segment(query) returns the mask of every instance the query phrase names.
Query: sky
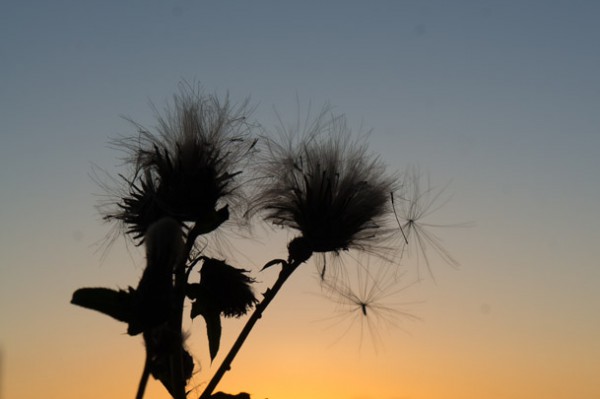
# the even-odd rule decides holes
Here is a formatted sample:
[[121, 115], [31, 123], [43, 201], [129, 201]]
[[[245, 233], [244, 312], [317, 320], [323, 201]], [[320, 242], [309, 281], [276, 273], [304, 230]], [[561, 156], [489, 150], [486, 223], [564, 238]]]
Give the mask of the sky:
[[[124, 287], [136, 284], [144, 265], [143, 252], [119, 239], [107, 253], [97, 249], [111, 227], [103, 223], [96, 207], [103, 191], [92, 179], [94, 164], [113, 174], [119, 173], [122, 153], [107, 145], [111, 138], [136, 132], [123, 116], [150, 127], [156, 121], [150, 102], [162, 109], [184, 80], [201, 83], [207, 91], [230, 95], [236, 102], [251, 97], [256, 119], [268, 127], [276, 126], [275, 110], [285, 120], [294, 121], [301, 110], [329, 103], [359, 131], [370, 131], [369, 146], [395, 172], [417, 164], [449, 201], [426, 221], [447, 226], [434, 231], [460, 265], [456, 270], [432, 254], [431, 265], [435, 279], [392, 291], [380, 303], [419, 317], [416, 321], [398, 312], [381, 321], [375, 311], [364, 317], [321, 296], [314, 264], [303, 265], [268, 309], [217, 389], [233, 393], [248, 391], [254, 399], [459, 399], [600, 398], [600, 272], [597, 247], [600, 237], [600, 51], [600, 3], [592, 1], [165, 1], [41, 2], [4, 2], [0, 16], [0, 399], [134, 397], [144, 358], [143, 341], [127, 335], [125, 326], [105, 316], [69, 304], [72, 292], [82, 286]], [[276, 274], [258, 271], [267, 260], [282, 255], [286, 238], [276, 234], [269, 239], [240, 243], [247, 265], [266, 288]], [[201, 320], [186, 325], [189, 345], [201, 368], [189, 384], [197, 396], [212, 374]], [[226, 323], [223, 348], [230, 346], [242, 321]], [[168, 398], [168, 393], [155, 381], [149, 383], [147, 399]]]

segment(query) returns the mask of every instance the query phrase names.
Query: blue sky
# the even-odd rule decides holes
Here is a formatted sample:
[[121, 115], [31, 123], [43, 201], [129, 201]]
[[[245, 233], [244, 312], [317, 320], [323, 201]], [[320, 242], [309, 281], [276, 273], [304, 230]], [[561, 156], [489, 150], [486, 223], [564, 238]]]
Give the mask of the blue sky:
[[[256, 118], [269, 127], [275, 125], [274, 107], [285, 120], [295, 120], [299, 101], [304, 110], [310, 101], [314, 110], [328, 101], [360, 131], [371, 131], [370, 145], [392, 169], [399, 170], [417, 162], [452, 198], [431, 223], [473, 222], [474, 227], [440, 231], [445, 244], [462, 265], [458, 272], [439, 262], [433, 266], [438, 284], [425, 283], [417, 296], [427, 303], [415, 311], [426, 320], [407, 335], [400, 333], [385, 359], [373, 358], [370, 367], [391, 362], [409, 374], [415, 370], [392, 362], [401, 356], [428, 359], [415, 365], [425, 382], [442, 374], [441, 357], [451, 364], [460, 351], [472, 354], [452, 374], [458, 385], [467, 386], [481, 355], [505, 348], [494, 369], [497, 378], [489, 377], [469, 392], [438, 383], [452, 397], [488, 397], [491, 390], [514, 398], [529, 397], [595, 397], [600, 393], [592, 376], [599, 368], [600, 349], [595, 338], [600, 332], [597, 247], [600, 221], [600, 100], [599, 3], [592, 1], [334, 1], [322, 2], [224, 1], [30, 2], [3, 3], [0, 14], [0, 255], [0, 346], [3, 352], [3, 399], [31, 396], [36, 386], [46, 382], [50, 397], [68, 397], [57, 376], [53, 385], [41, 377], [59, 354], [66, 374], [81, 368], [75, 355], [35, 344], [45, 339], [80, 343], [87, 362], [93, 363], [96, 353], [88, 353], [84, 338], [91, 333], [101, 352], [121, 351], [110, 340], [121, 331], [110, 321], [67, 305], [72, 291], [82, 285], [123, 286], [134, 283], [143, 262], [141, 254], [118, 245], [103, 259], [93, 246], [107, 231], [94, 207], [101, 191], [90, 178], [93, 163], [113, 172], [119, 167], [119, 153], [106, 145], [111, 137], [134, 132], [123, 115], [150, 127], [155, 122], [150, 100], [161, 110], [183, 80], [201, 82], [208, 92], [229, 93], [235, 101], [251, 96]], [[379, 391], [386, 397], [435, 398], [428, 388], [408, 386]], [[262, 380], [260, 395], [277, 397], [293, 388], [273, 383], [272, 391]], [[290, 303], [307, 300], [301, 283], [288, 294]], [[135, 369], [119, 389], [133, 393], [139, 371]], [[39, 383], [26, 386], [20, 382], [34, 358], [39, 366], [26, 377]], [[324, 382], [307, 378], [305, 395], [312, 395]], [[510, 368], [535, 369], [530, 382]], [[271, 335], [266, 327], [257, 331], [257, 344]], [[516, 389], [510, 392], [498, 386], [502, 377]], [[368, 398], [368, 381], [355, 390]], [[560, 361], [581, 372], [561, 372]], [[140, 352], [133, 352], [131, 364], [141, 364]], [[99, 373], [95, 385], [111, 377]], [[287, 320], [274, 309], [273, 320]], [[547, 354], [550, 347], [558, 348], [555, 358]], [[336, 398], [350, 397], [331, 389]], [[67, 393], [81, 396], [74, 386]], [[534, 359], [547, 359], [543, 368]], [[307, 311], [306, 320], [319, 318]], [[166, 397], [157, 388], [155, 398]], [[299, 282], [311, 280], [308, 272]]]

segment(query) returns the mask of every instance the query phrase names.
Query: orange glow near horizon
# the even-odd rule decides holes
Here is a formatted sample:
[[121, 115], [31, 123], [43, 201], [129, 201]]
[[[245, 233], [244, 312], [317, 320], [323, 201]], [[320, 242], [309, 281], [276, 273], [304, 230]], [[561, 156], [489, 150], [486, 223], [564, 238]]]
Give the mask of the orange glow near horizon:
[[[597, 338], [600, 323], [585, 312], [585, 306], [562, 309], [558, 301], [552, 308], [545, 306], [547, 299], [565, 280], [550, 282], [533, 292], [528, 283], [513, 283], [510, 290], [499, 291], [496, 280], [483, 281], [475, 268], [464, 268], [459, 272], [449, 269], [439, 269], [437, 276], [443, 284], [424, 284], [413, 291], [402, 292], [400, 301], [412, 303], [407, 310], [420, 317], [420, 321], [408, 320], [399, 315], [394, 320], [396, 327], [378, 323], [379, 337], [370, 337], [368, 328], [355, 324], [349, 330], [333, 325], [336, 306], [321, 295], [313, 264], [308, 264], [297, 271], [259, 321], [217, 389], [228, 393], [249, 392], [253, 399], [400, 399], [480, 399], [484, 397], [520, 399], [543, 397], [548, 399], [593, 398], [600, 393], [598, 386], [590, 385], [600, 367], [600, 349]], [[18, 322], [3, 326], [3, 338], [11, 342], [28, 342], [18, 352], [9, 346], [2, 346], [3, 399], [42, 397], [66, 399], [115, 397], [124, 398], [134, 397], [145, 356], [141, 337], [126, 336], [124, 325], [98, 313], [70, 305], [67, 293], [56, 291], [50, 302], [60, 304], [52, 309], [39, 304], [43, 311], [30, 318], [11, 317]], [[213, 372], [208, 358], [203, 320], [197, 319], [184, 328], [189, 334], [187, 345], [199, 366], [189, 385], [193, 397], [199, 395]], [[219, 365], [245, 320], [226, 320], [221, 348], [214, 365]], [[151, 379], [147, 389], [146, 399], [168, 399], [168, 395], [160, 383]], [[94, 271], [91, 282], [132, 259], [125, 255], [117, 262]], [[276, 270], [260, 273], [261, 292], [274, 278]], [[584, 288], [571, 294], [571, 300], [587, 301], [588, 295]], [[471, 254], [460, 257], [470, 264], [484, 263]], [[123, 280], [134, 280], [139, 270], [132, 269]], [[523, 302], [521, 292], [527, 292], [528, 301]], [[34, 375], [35, 384], [26, 383]]]
[[[326, 301], [305, 288], [315, 282], [308, 269], [290, 281], [290, 285], [266, 312], [217, 389], [228, 393], [249, 392], [253, 399], [380, 399], [410, 398], [415, 399], [479, 399], [492, 392], [495, 398], [508, 397], [518, 399], [541, 397], [556, 399], [568, 397], [567, 393], [587, 398], [594, 397], [598, 389], [586, 384], [598, 368], [598, 361], [590, 358], [587, 365], [580, 362], [586, 351], [599, 351], [599, 347], [580, 347], [578, 352], [572, 340], [565, 340], [569, 333], [568, 324], [560, 330], [548, 331], [543, 338], [530, 330], [532, 324], [550, 324], [552, 315], [540, 314], [537, 320], [528, 320], [528, 313], [516, 314], [517, 304], [482, 308], [472, 305], [470, 315], [463, 312], [468, 305], [456, 293], [450, 303], [446, 302], [451, 287], [432, 297], [427, 307], [414, 310], [425, 320], [403, 325], [404, 330], [392, 329], [382, 335], [379, 349], [375, 351], [370, 337], [361, 337], [357, 329], [347, 332], [333, 329], [321, 319], [331, 311]], [[19, 392], [19, 397], [39, 397], [44, 393], [51, 398], [72, 399], [79, 398], [134, 397], [145, 354], [140, 337], [126, 337], [119, 323], [96, 313], [69, 307], [70, 317], [84, 324], [67, 336], [61, 338], [57, 329], [48, 329], [48, 337], [54, 344], [32, 343], [29, 351], [17, 354], [5, 349], [3, 370], [9, 379], [4, 398], [16, 398], [13, 392]], [[188, 340], [189, 349], [195, 356], [206, 353], [202, 321], [196, 320], [186, 328], [191, 334]], [[190, 382], [191, 397], [198, 397], [211, 373], [209, 360], [202, 357], [195, 359], [201, 366]], [[221, 361], [243, 321], [231, 321], [223, 327], [226, 332], [216, 364]], [[151, 379], [145, 398], [150, 399], [165, 399], [169, 397], [160, 383]], [[62, 366], [46, 368], [35, 361], [41, 353], [54, 358]], [[36, 384], [26, 385], [17, 376], [29, 373], [36, 375]], [[508, 316], [519, 323], [506, 326]], [[591, 332], [588, 337], [579, 337], [584, 341], [593, 342]]]

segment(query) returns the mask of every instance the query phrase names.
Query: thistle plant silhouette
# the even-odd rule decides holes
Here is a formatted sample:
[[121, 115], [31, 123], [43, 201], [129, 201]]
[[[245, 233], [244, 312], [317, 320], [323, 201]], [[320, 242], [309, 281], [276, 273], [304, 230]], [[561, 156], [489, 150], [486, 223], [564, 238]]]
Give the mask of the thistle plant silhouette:
[[[182, 329], [185, 299], [192, 301], [190, 319], [201, 315], [205, 322], [211, 360], [215, 359], [220, 347], [222, 317], [243, 317], [253, 309], [238, 337], [206, 386], [200, 398], [223, 397], [213, 393], [261, 315], [294, 272], [316, 254], [326, 257], [340, 257], [351, 251], [378, 257], [381, 262], [396, 263], [402, 259], [403, 245], [395, 245], [400, 234], [407, 243], [414, 236], [419, 242], [429, 238], [410, 220], [401, 223], [394, 205], [394, 195], [407, 203], [422, 198], [409, 196], [401, 175], [388, 172], [382, 160], [368, 151], [365, 139], [354, 138], [345, 117], [333, 114], [329, 108], [289, 128], [282, 123], [276, 135], [268, 135], [258, 124], [249, 122], [251, 111], [246, 101], [234, 107], [228, 99], [206, 94], [193, 85], [183, 84], [170, 107], [158, 115], [158, 125], [153, 133], [137, 123], [138, 135], [118, 139], [113, 143], [125, 150], [130, 172], [119, 175], [120, 187], [111, 190], [112, 197], [99, 206], [105, 220], [116, 223], [120, 231], [146, 250], [146, 266], [137, 287], [124, 290], [95, 287], [78, 289], [73, 293], [72, 304], [101, 312], [127, 324], [128, 335], [142, 334], [146, 349], [146, 358], [136, 397], [142, 398], [150, 375], [161, 382], [174, 399], [187, 398], [186, 386], [194, 370], [193, 359], [186, 347]], [[287, 245], [287, 259], [271, 259], [263, 268], [281, 268], [275, 282], [258, 298], [251, 287], [254, 281], [247, 270], [229, 265], [228, 260], [209, 256], [210, 234], [223, 228], [226, 221], [242, 226], [260, 221], [290, 230], [294, 235]], [[321, 285], [331, 295], [338, 295], [341, 304], [354, 304], [364, 318], [378, 312], [394, 312], [376, 302], [392, 288], [374, 283], [356, 294], [340, 278], [340, 270], [331, 270], [325, 260], [317, 266]], [[190, 281], [193, 270], [199, 271], [199, 282]], [[406, 217], [423, 215], [409, 207]]]

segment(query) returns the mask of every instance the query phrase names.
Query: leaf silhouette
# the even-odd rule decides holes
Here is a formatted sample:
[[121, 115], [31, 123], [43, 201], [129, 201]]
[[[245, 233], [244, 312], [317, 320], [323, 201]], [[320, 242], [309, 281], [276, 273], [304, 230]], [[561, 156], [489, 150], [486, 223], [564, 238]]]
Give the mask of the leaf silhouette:
[[221, 328], [221, 323], [220, 316], [221, 310], [214, 304], [211, 305], [210, 302], [200, 299], [202, 295], [200, 284], [188, 284], [189, 295], [197, 297], [198, 299], [192, 303], [191, 313], [190, 316], [192, 319], [199, 315], [200, 315], [204, 318], [206, 326], [209, 345], [209, 349], [211, 360], [214, 360], [218, 352], [220, 346]]
[[72, 298], [71, 303], [75, 305], [94, 310], [105, 314], [113, 318], [122, 322], [129, 323], [132, 318], [132, 303], [135, 292], [134, 288], [129, 287], [128, 291], [97, 287], [91, 288], [81, 288], [75, 291]]
[[220, 317], [219, 313], [211, 312], [206, 313], [201, 315], [204, 317], [206, 323], [208, 342], [209, 340], [209, 350], [211, 358], [211, 362], [215, 358], [218, 352], [220, 346], [221, 328], [221, 324]]

